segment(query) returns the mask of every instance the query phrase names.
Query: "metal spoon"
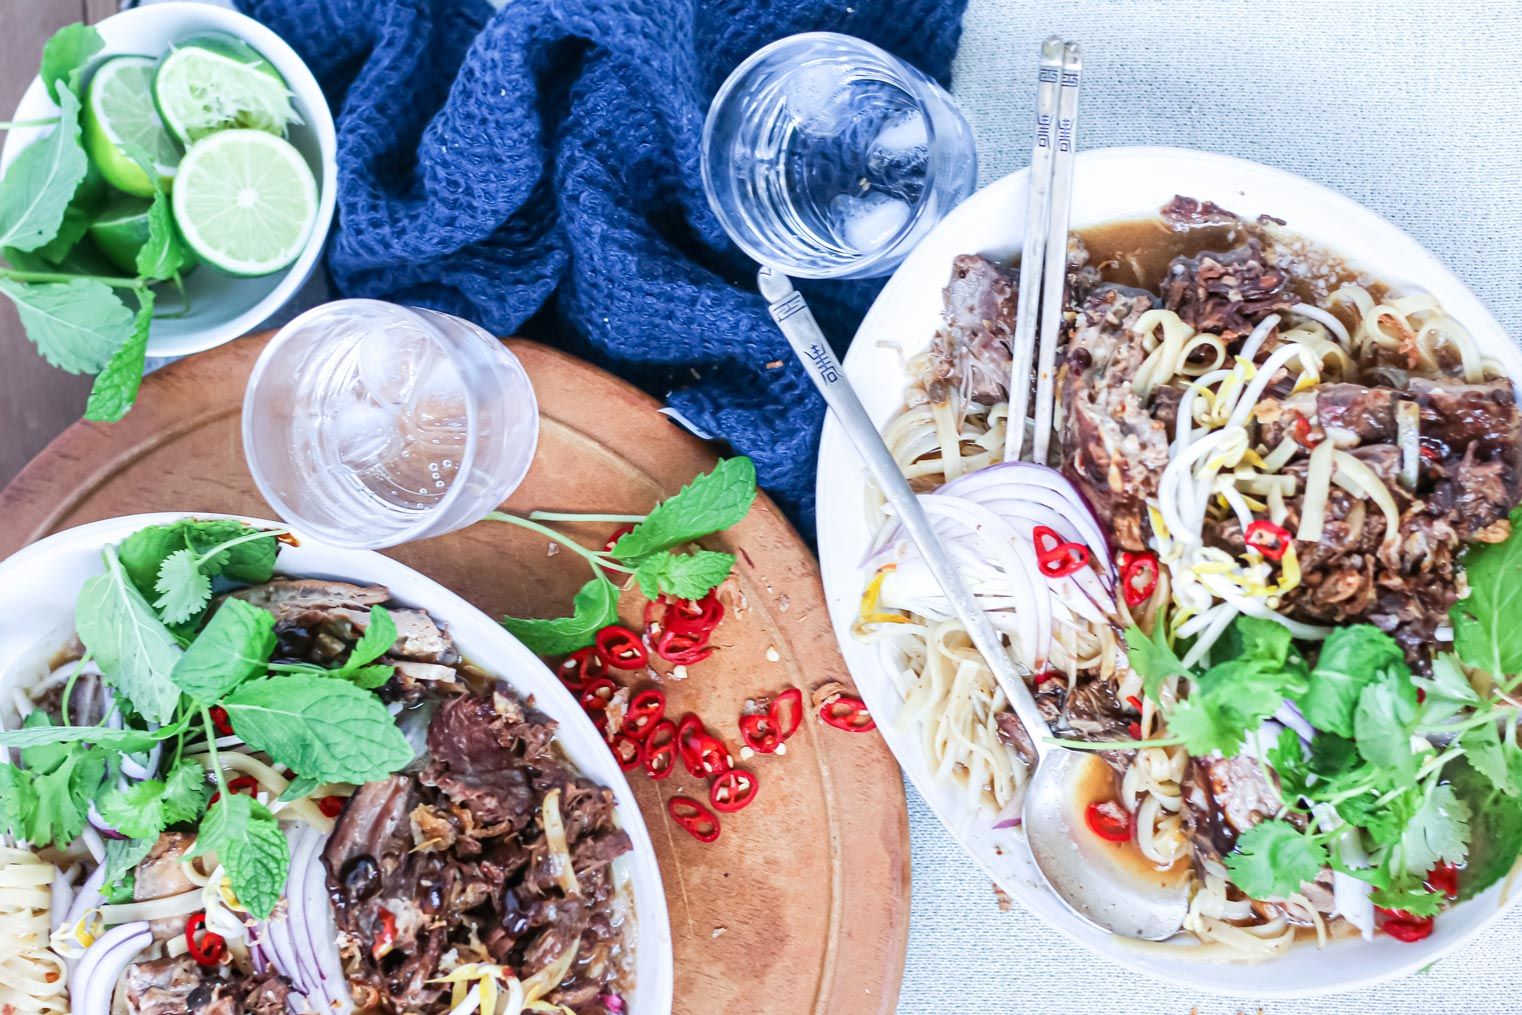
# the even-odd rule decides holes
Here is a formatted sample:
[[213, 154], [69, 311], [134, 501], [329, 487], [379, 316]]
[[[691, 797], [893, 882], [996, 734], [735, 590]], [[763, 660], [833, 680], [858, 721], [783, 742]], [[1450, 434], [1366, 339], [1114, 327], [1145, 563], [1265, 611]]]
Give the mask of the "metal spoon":
[[1050, 742], [1047, 726], [1021, 673], [941, 543], [931, 523], [853, 389], [805, 301], [785, 274], [768, 266], [760, 268], [757, 287], [770, 304], [769, 311], [905, 527], [1024, 727], [1034, 756], [1021, 819], [1033, 857], [1052, 891], [1081, 917], [1104, 930], [1129, 937], [1160, 941], [1178, 932], [1187, 911], [1187, 878], [1151, 876], [1125, 851], [1098, 838], [1087, 828], [1082, 814], [1087, 805], [1082, 783], [1094, 779], [1093, 765], [1104, 763], [1090, 754], [1060, 748]]

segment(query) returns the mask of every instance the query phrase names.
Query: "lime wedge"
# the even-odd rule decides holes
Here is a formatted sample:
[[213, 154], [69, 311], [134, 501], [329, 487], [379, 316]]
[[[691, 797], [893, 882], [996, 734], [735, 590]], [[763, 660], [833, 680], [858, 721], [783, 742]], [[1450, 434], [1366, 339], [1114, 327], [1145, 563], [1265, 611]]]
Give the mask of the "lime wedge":
[[[137, 274], [137, 255], [150, 239], [149, 211], [151, 201], [119, 194], [95, 219], [88, 228], [88, 233], [101, 253], [117, 268], [130, 274]], [[183, 270], [187, 272], [197, 263], [190, 251], [184, 249], [184, 256], [190, 261]], [[170, 242], [183, 250], [183, 246], [177, 238]]]
[[303, 250], [317, 216], [318, 194], [314, 175], [301, 154], [287, 141], [259, 130], [236, 129], [216, 132], [195, 143], [181, 162], [172, 196], [173, 213], [185, 241], [203, 261], [227, 273], [242, 276], [264, 276], [290, 265]]
[[87, 89], [83, 119], [83, 138], [87, 154], [108, 183], [128, 193], [144, 197], [152, 196], [155, 189], [147, 174], [129, 152], [139, 151], [154, 165], [163, 184], [168, 187], [172, 182], [180, 156], [179, 149], [162, 124], [154, 107], [151, 89], [156, 61], [143, 56], [118, 56], [105, 61], [95, 72]]
[[277, 70], [253, 48], [233, 36], [219, 33], [194, 37], [177, 44], [161, 62], [153, 83], [154, 100], [165, 125], [186, 146], [216, 131], [231, 128], [257, 129], [284, 136], [286, 124], [300, 121], [292, 105], [289, 88]]

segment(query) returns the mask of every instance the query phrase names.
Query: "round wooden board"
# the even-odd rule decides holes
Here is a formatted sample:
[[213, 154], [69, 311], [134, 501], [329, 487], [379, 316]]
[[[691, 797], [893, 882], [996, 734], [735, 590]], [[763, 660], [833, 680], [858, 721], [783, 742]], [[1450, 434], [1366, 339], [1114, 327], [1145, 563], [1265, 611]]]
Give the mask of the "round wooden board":
[[[908, 930], [909, 872], [905, 800], [898, 768], [880, 738], [832, 731], [810, 718], [788, 745], [788, 753], [745, 762], [762, 783], [756, 802], [740, 814], [724, 816], [720, 840], [703, 846], [670, 822], [663, 803], [673, 794], [703, 795], [703, 785], [683, 771], [658, 784], [637, 773], [630, 779], [655, 842], [668, 897], [675, 948], [676, 1012], [847, 1015], [892, 1012], [900, 985]], [[244, 383], [268, 335], [255, 335], [172, 365], [146, 378], [137, 407], [118, 425], [77, 424], [60, 436], [0, 494], [0, 558], [57, 529], [111, 516], [164, 510], [242, 513], [273, 518], [246, 471], [239, 427]], [[533, 379], [543, 418], [535, 466], [507, 508], [641, 513], [716, 461], [712, 451], [668, 422], [650, 397], [588, 364], [544, 346], [510, 341]], [[720, 650], [683, 680], [664, 683], [674, 713], [695, 712], [737, 749], [736, 719], [746, 698], [800, 686], [805, 693], [830, 678], [849, 682], [825, 609], [816, 561], [775, 506], [763, 496], [745, 521], [711, 545], [734, 551], [747, 610], [722, 624], [714, 639]], [[570, 553], [549, 554], [546, 539], [504, 524], [482, 523], [457, 533], [387, 552], [459, 593], [490, 615], [553, 616], [567, 612], [574, 592], [588, 577], [584, 561]], [[625, 620], [638, 620], [633, 596], [626, 599]], [[600, 543], [608, 533], [588, 530], [583, 541]]]

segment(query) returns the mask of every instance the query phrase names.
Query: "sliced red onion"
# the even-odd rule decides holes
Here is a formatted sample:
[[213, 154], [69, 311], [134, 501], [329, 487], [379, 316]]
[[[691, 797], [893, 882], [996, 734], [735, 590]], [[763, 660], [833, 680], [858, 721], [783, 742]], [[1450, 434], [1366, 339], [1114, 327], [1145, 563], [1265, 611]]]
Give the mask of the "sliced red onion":
[[107, 931], [90, 946], [80, 960], [70, 983], [70, 998], [75, 1015], [110, 1015], [111, 1001], [118, 981], [128, 965], [153, 941], [146, 920], [117, 926]]
[[1011, 494], [1059, 511], [1083, 532], [1083, 542], [1097, 552], [1106, 570], [1113, 570], [1113, 559], [1108, 536], [1091, 506], [1070, 480], [1055, 469], [1027, 462], [1000, 463], [968, 474], [946, 485], [941, 491], [963, 496], [990, 488], [1001, 487]]
[[600, 994], [597, 999], [599, 1004], [603, 1006], [610, 1015], [622, 1015], [626, 1010], [623, 999], [619, 995], [611, 993]]
[[995, 830], [999, 830], [1020, 827], [1022, 823], [1022, 818], [1017, 816], [997, 822], [990, 827]]
[[353, 1010], [353, 1002], [343, 974], [321, 853], [327, 837], [309, 825], [299, 825], [287, 831], [292, 857], [285, 893], [285, 914], [259, 924], [254, 938], [261, 957], [290, 981], [310, 1009], [345, 1015]]
[[1294, 703], [1286, 700], [1275, 713], [1273, 718], [1283, 725], [1295, 731], [1302, 741], [1309, 743], [1316, 735], [1316, 730]]
[[89, 805], [87, 815], [89, 824], [105, 838], [117, 840], [123, 840], [129, 838], [114, 829], [99, 813], [93, 800]]

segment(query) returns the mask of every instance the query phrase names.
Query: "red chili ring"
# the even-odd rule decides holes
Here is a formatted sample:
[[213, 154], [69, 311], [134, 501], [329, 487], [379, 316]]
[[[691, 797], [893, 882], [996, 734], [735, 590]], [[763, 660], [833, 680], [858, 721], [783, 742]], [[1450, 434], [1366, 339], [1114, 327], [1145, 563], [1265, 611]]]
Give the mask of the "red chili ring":
[[637, 670], [648, 664], [648, 653], [641, 639], [634, 632], [623, 626], [615, 624], [603, 628], [595, 635], [595, 645], [597, 653], [604, 663], [615, 668], [625, 670]]
[[608, 675], [608, 670], [594, 646], [588, 646], [571, 653], [556, 669], [556, 674], [564, 686], [574, 694], [581, 692], [589, 681], [603, 678]]
[[1244, 542], [1248, 548], [1256, 550], [1265, 558], [1271, 560], [1281, 560], [1292, 546], [1292, 536], [1285, 528], [1267, 520], [1260, 519], [1252, 522], [1244, 532]]
[[854, 696], [841, 695], [821, 706], [819, 713], [821, 720], [834, 728], [853, 733], [863, 733], [875, 729], [875, 723], [862, 699]]
[[598, 678], [587, 683], [581, 692], [578, 699], [584, 710], [588, 712], [605, 712], [619, 685], [609, 678]]
[[1032, 539], [1038, 560], [1038, 567], [1042, 574], [1050, 578], [1061, 578], [1072, 574], [1089, 564], [1092, 557], [1087, 547], [1081, 543], [1066, 541], [1054, 529], [1039, 525], [1034, 527]]
[[669, 777], [675, 769], [677, 758], [677, 726], [671, 719], [662, 719], [653, 725], [641, 746], [641, 761], [648, 776], [654, 780], [663, 780]]
[[730, 769], [715, 778], [710, 788], [710, 803], [714, 810], [721, 813], [732, 813], [744, 809], [754, 800], [758, 790], [758, 781], [754, 775], [742, 769]]
[[742, 742], [757, 753], [768, 754], [774, 753], [782, 742], [782, 737], [769, 714], [748, 714], [740, 716], [739, 727]]
[[664, 692], [656, 688], [647, 688], [636, 693], [630, 702], [626, 711], [622, 731], [636, 740], [642, 740], [654, 725], [664, 717], [666, 709], [666, 697]]
[[608, 743], [622, 771], [629, 771], [641, 766], [642, 759], [642, 748], [638, 739], [621, 731], [612, 735]]
[[1121, 568], [1121, 586], [1125, 602], [1130, 607], [1135, 608], [1150, 599], [1157, 589], [1160, 578], [1160, 567], [1156, 553], [1147, 552], [1127, 556]]
[[768, 715], [775, 727], [781, 740], [786, 741], [797, 731], [803, 719], [802, 691], [795, 687], [783, 692], [773, 699], [769, 707]]
[[719, 838], [721, 829], [717, 816], [700, 802], [685, 796], [674, 796], [667, 801], [667, 812], [676, 823], [700, 842], [711, 843]]
[[226, 951], [225, 939], [214, 932], [205, 930], [206, 915], [203, 911], [192, 914], [186, 921], [185, 934], [188, 952], [196, 963], [204, 967], [218, 966]]
[[1113, 801], [1091, 802], [1085, 810], [1085, 821], [1091, 831], [1100, 838], [1110, 842], [1126, 842], [1132, 838], [1132, 815]]
[[656, 638], [654, 649], [657, 656], [678, 665], [693, 665], [706, 659], [713, 654], [713, 649], [701, 637], [678, 630], [668, 628], [662, 630]]

